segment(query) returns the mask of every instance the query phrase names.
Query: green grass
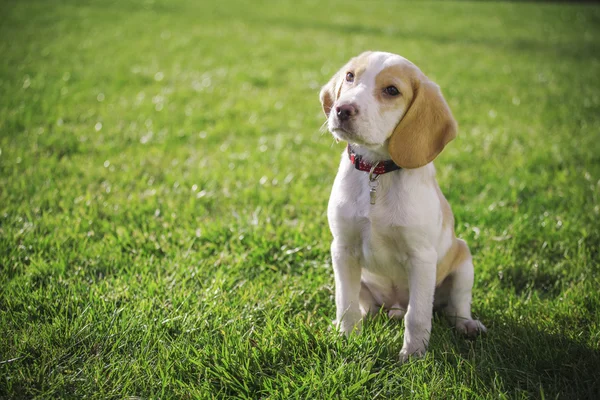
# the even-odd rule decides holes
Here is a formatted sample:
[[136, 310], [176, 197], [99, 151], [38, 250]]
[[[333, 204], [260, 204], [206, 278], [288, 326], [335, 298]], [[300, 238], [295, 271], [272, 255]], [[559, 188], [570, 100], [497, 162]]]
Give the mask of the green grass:
[[[0, 3], [0, 398], [298, 398], [599, 398], [600, 382], [600, 7], [594, 5], [478, 2], [402, 3], [390, 1], [118, 1], [12, 1]], [[472, 342], [457, 336], [446, 322], [436, 316], [429, 352], [425, 359], [399, 365], [403, 325], [383, 317], [368, 321], [361, 336], [343, 339], [328, 329], [335, 315], [326, 204], [343, 146], [318, 131], [324, 119], [318, 101], [318, 90], [347, 59], [366, 49], [388, 50], [408, 57], [441, 86], [460, 126], [459, 136], [436, 161], [439, 182], [454, 209], [457, 233], [471, 244], [476, 266], [473, 311], [488, 327], [489, 335]]]

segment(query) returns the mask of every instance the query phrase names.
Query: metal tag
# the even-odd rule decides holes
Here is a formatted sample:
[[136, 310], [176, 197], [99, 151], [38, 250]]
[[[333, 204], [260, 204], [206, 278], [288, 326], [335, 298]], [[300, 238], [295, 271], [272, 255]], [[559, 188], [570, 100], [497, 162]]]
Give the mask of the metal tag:
[[379, 175], [375, 173], [375, 170], [379, 164], [378, 162], [371, 167], [369, 174], [370, 197], [370, 204], [372, 205], [376, 204], [376, 190], [379, 183], [377, 179], [378, 179]]
[[376, 204], [376, 187], [371, 187], [370, 190], [370, 204], [372, 205]]

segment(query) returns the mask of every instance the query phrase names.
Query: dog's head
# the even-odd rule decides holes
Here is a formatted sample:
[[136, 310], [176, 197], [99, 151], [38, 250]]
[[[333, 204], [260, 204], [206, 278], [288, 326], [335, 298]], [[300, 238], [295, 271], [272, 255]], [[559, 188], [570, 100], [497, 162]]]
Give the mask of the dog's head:
[[320, 92], [320, 98], [323, 109], [328, 118], [328, 128], [335, 138], [374, 149], [385, 147], [395, 163], [404, 168], [417, 168], [429, 163], [442, 151], [446, 144], [456, 136], [457, 126], [452, 114], [437, 85], [426, 77], [414, 64], [402, 57], [394, 54], [379, 52], [366, 52], [352, 59], [333, 76]]

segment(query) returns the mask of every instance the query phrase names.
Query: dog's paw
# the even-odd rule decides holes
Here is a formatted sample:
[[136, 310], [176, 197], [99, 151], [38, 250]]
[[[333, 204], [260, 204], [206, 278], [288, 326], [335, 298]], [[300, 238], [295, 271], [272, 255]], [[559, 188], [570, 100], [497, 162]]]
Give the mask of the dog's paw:
[[422, 346], [414, 348], [405, 345], [401, 350], [399, 356], [401, 364], [402, 363], [406, 363], [409, 359], [414, 358], [421, 358], [425, 355], [426, 351], [426, 347]]
[[405, 314], [406, 314], [406, 310], [399, 307], [397, 308], [393, 308], [389, 310], [388, 315], [390, 318], [395, 319], [400, 319], [404, 318]]
[[337, 320], [332, 321], [332, 324], [339, 334], [347, 337], [351, 334], [360, 334], [362, 331], [362, 320], [360, 319], [355, 322], [349, 322], [344, 319], [341, 323]]
[[457, 331], [466, 336], [470, 338], [474, 338], [483, 333], [487, 333], [487, 329], [479, 320], [466, 319], [457, 321], [456, 326]]

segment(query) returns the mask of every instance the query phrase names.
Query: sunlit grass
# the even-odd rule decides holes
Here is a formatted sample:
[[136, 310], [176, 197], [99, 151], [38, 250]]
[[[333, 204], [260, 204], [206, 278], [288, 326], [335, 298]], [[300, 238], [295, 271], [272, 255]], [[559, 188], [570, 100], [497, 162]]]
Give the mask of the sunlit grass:
[[[401, 3], [386, 1], [203, 2], [183, 1], [11, 1], [0, 4], [0, 398], [40, 397], [245, 398], [501, 398], [505, 397], [594, 398], [600, 393], [600, 292], [600, 202], [600, 8], [592, 5], [469, 2]], [[437, 161], [438, 179], [454, 210], [458, 234], [470, 243], [476, 264], [473, 311], [491, 331], [488, 336], [471, 343], [457, 336], [443, 320], [435, 319], [429, 354], [424, 360], [398, 365], [404, 326], [381, 317], [367, 322], [362, 336], [342, 339], [328, 329], [335, 313], [325, 206], [343, 147], [318, 130], [323, 120], [317, 90], [347, 59], [366, 49], [390, 50], [411, 59], [441, 86], [460, 125], [460, 134]]]

